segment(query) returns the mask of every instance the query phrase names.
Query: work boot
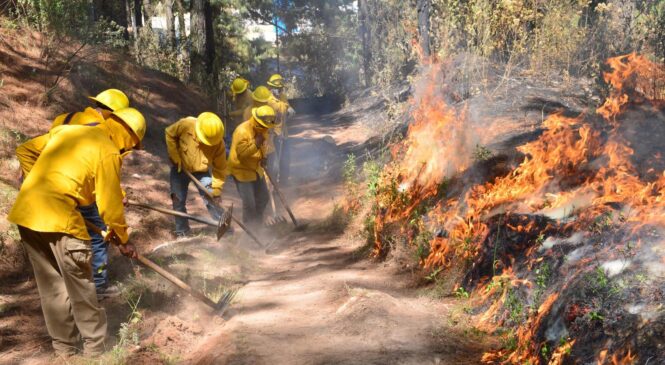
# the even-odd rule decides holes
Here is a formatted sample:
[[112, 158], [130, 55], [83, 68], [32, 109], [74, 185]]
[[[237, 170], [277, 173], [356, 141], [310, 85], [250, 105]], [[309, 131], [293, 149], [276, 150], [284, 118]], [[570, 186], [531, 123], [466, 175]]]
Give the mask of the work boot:
[[97, 288], [97, 296], [98, 300], [101, 300], [107, 298], [116, 297], [120, 295], [121, 293], [120, 289], [116, 286], [114, 285], [113, 285], [101, 288]]

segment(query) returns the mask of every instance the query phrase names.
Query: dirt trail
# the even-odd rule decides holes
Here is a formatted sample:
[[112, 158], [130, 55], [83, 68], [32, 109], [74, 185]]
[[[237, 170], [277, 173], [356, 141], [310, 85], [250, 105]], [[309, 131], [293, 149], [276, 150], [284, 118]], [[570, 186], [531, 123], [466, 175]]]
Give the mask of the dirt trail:
[[[457, 323], [465, 317], [462, 313], [454, 313], [460, 306], [456, 300], [433, 300], [414, 287], [410, 275], [403, 270], [387, 264], [370, 262], [359, 250], [363, 240], [352, 232], [340, 235], [327, 233], [315, 226], [303, 233], [293, 232], [277, 240], [267, 254], [252, 250], [256, 270], [248, 275], [235, 303], [225, 316], [228, 322], [187, 357], [187, 362], [197, 364], [477, 364], [485, 346], [464, 323]], [[320, 220], [332, 211], [332, 198], [341, 192], [341, 183], [317, 176], [315, 171], [297, 171], [293, 173], [307, 188], [296, 186], [287, 189], [287, 194], [295, 203], [296, 215], [310, 222]], [[333, 130], [306, 117], [299, 119], [298, 126], [306, 126], [307, 137], [301, 138], [297, 127], [294, 151], [294, 165], [312, 169], [311, 163], [303, 163], [302, 158], [315, 159], [320, 152], [311, 150], [322, 136], [330, 135], [338, 145], [346, 142], [337, 137], [347, 132], [338, 128]], [[340, 159], [345, 153], [340, 153], [326, 159]]]

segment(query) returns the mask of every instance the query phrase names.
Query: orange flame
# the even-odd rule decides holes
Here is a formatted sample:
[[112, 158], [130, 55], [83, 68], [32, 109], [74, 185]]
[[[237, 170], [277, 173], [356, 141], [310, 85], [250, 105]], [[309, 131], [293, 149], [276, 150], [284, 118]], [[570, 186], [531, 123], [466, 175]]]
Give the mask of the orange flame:
[[[665, 68], [634, 53], [607, 60], [613, 71], [604, 74], [605, 81], [612, 86], [611, 94], [597, 112], [607, 123], [600, 125], [587, 122], [584, 115], [572, 118], [559, 114], [550, 115], [543, 124], [545, 130], [539, 138], [518, 148], [525, 156], [523, 162], [507, 176], [497, 178], [494, 182], [471, 187], [462, 198], [441, 201], [427, 216], [432, 225], [445, 228], [449, 235], [433, 238], [430, 243], [430, 253], [423, 263], [425, 267], [447, 267], [454, 263], [477, 258], [490, 231], [486, 222], [489, 217], [507, 212], [539, 214], [556, 210], [563, 211], [562, 217], [575, 214], [574, 228], [585, 231], [599, 214], [622, 208], [618, 222], [635, 231], [647, 224], [665, 225], [665, 173], [654, 181], [644, 181], [631, 161], [634, 151], [618, 132], [623, 121], [619, 117], [629, 101], [662, 102], [665, 98]], [[377, 205], [380, 209], [375, 222], [375, 253], [382, 248], [382, 233], [388, 223], [405, 220], [425, 200], [435, 196], [441, 183], [447, 178], [470, 167], [471, 158], [465, 153], [469, 138], [465, 134], [465, 116], [444, 103], [432, 83], [418, 100], [413, 113], [414, 121], [409, 129], [405, 140], [393, 149], [393, 163], [382, 176], [382, 186], [391, 186], [399, 192], [398, 198], [377, 194]], [[543, 344], [538, 342], [537, 331], [558, 297], [553, 293], [542, 304], [536, 314], [517, 330], [518, 348], [511, 353], [499, 352], [486, 354], [483, 361], [496, 361], [503, 357], [506, 364], [539, 363], [539, 351]], [[506, 300], [507, 285], [488, 287], [497, 280], [515, 285], [529, 285], [528, 281], [521, 281], [509, 266], [489, 283], [479, 288], [486, 292], [479, 297], [484, 301], [494, 300], [487, 311], [475, 318], [481, 328], [491, 329], [500, 324], [497, 320]], [[561, 363], [576, 341], [572, 340], [555, 351], [551, 364]], [[635, 358], [629, 351], [624, 357], [612, 356], [612, 363], [628, 364]], [[537, 229], [532, 223], [510, 228], [518, 232]]]
[[608, 350], [605, 349], [601, 351], [597, 359], [597, 365], [628, 365], [632, 364], [637, 360], [637, 356], [632, 354], [630, 348], [624, 356], [619, 355], [622, 351], [616, 353], [611, 356], [611, 358], [608, 357]]

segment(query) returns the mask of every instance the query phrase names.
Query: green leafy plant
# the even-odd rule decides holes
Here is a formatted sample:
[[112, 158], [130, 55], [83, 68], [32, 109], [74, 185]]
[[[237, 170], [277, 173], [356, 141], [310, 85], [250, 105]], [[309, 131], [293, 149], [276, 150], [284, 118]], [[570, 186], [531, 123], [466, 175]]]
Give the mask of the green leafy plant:
[[493, 153], [485, 146], [477, 144], [473, 152], [473, 156], [475, 160], [480, 162], [489, 160], [493, 157]]
[[604, 319], [604, 315], [603, 317], [599, 312], [595, 311], [592, 311], [588, 313], [589, 320], [592, 321], [601, 321], [601, 323]]
[[459, 299], [467, 299], [471, 296], [470, 295], [464, 288], [460, 286], [454, 292], [455, 296]]
[[506, 299], [506, 306], [509, 311], [509, 317], [513, 323], [518, 324], [524, 320], [525, 316], [524, 305], [518, 296], [515, 290], [509, 289]]

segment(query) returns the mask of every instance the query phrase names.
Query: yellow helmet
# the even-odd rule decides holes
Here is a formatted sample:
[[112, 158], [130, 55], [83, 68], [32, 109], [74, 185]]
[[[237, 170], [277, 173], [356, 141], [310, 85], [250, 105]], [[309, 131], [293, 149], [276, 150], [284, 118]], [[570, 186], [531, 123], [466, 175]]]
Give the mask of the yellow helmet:
[[242, 93], [247, 89], [249, 85], [249, 81], [243, 78], [239, 77], [233, 81], [233, 82], [231, 86], [231, 92], [235, 95], [237, 95]]
[[200, 141], [209, 146], [213, 146], [219, 144], [223, 138], [225, 130], [222, 120], [215, 114], [211, 112], [202, 112], [197, 118], [195, 130], [197, 136]]
[[103, 105], [112, 111], [116, 111], [120, 109], [129, 108], [129, 100], [127, 96], [121, 91], [117, 89], [109, 89], [100, 93], [94, 97], [87, 97], [91, 100]]
[[141, 149], [141, 142], [145, 136], [147, 127], [145, 119], [143, 115], [137, 110], [133, 108], [123, 108], [113, 112], [112, 115], [114, 115], [127, 125], [134, 133], [134, 134], [138, 139], [138, 144], [133, 148]]
[[267, 87], [263, 86], [258, 86], [255, 90], [252, 95], [252, 97], [255, 101], [263, 103], [267, 103], [271, 98], [273, 96], [272, 93]]
[[282, 76], [278, 74], [273, 74], [269, 79], [267, 83], [270, 86], [276, 88], [282, 88], [284, 87], [283, 80]]
[[275, 125], [276, 114], [273, 108], [267, 105], [259, 107], [252, 109], [252, 115], [255, 120], [262, 126], [269, 129], [274, 127]]

